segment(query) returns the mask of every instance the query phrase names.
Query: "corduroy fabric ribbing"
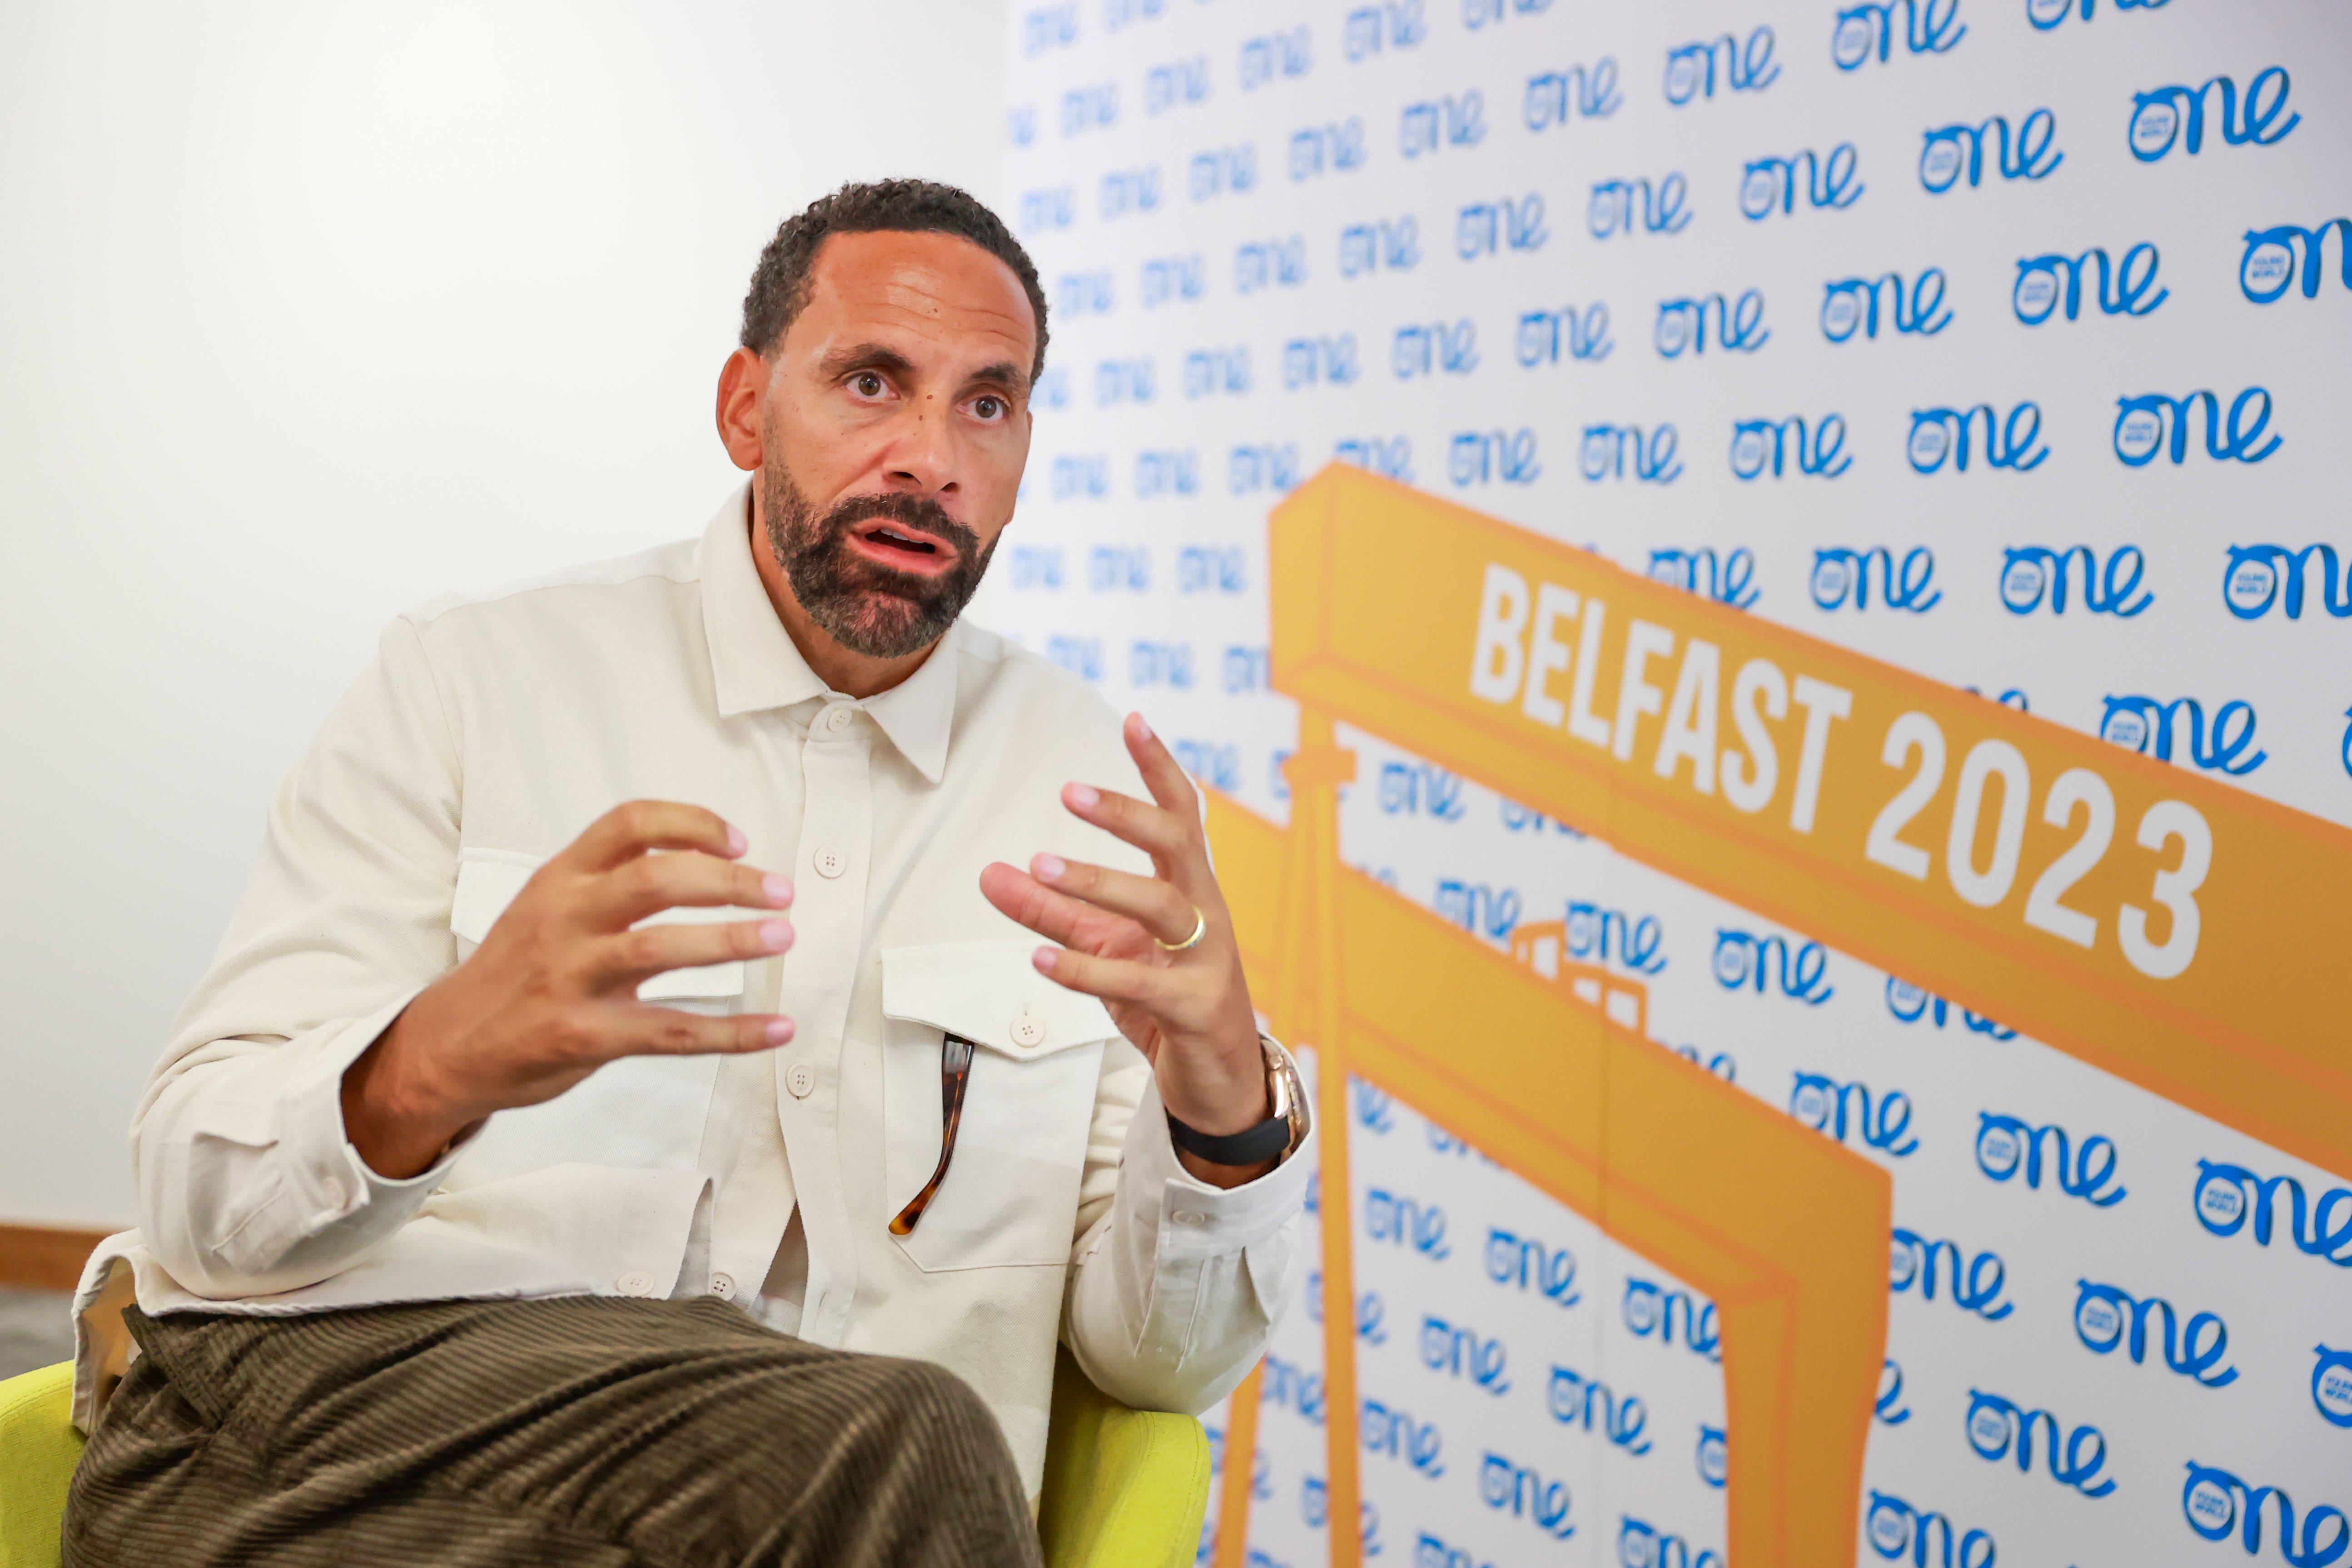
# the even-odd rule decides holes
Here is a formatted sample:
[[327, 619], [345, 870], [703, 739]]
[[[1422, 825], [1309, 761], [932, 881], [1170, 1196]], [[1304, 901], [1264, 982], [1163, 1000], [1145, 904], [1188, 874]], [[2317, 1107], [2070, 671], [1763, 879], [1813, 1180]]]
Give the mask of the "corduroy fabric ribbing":
[[575, 1297], [539, 1300], [432, 1302], [282, 1317], [126, 1314], [142, 1353], [111, 1400], [75, 1475], [64, 1532], [66, 1568], [165, 1564], [195, 1568], [936, 1568], [1038, 1564], [1038, 1542], [1010, 1451], [989, 1409], [959, 1377], [929, 1363], [825, 1350], [772, 1332], [726, 1303]]

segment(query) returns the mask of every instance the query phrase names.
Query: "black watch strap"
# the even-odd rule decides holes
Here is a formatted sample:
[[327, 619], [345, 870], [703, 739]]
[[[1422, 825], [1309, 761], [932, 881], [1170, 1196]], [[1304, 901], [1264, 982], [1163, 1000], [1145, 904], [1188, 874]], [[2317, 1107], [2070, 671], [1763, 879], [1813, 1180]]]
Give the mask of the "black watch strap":
[[1254, 1165], [1276, 1160], [1288, 1149], [1292, 1134], [1292, 1125], [1286, 1118], [1273, 1117], [1238, 1133], [1220, 1136], [1202, 1133], [1168, 1112], [1167, 1118], [1172, 1141], [1177, 1147], [1210, 1163], [1235, 1167]]

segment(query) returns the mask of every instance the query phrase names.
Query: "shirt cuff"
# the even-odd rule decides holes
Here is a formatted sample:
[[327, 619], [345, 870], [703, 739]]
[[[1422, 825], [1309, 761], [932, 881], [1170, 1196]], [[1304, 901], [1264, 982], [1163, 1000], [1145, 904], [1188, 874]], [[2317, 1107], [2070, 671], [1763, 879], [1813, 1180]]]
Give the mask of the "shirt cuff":
[[1318, 1164], [1318, 1135], [1309, 1106], [1307, 1135], [1274, 1169], [1241, 1185], [1222, 1189], [1195, 1178], [1180, 1163], [1155, 1080], [1148, 1081], [1123, 1150], [1122, 1181], [1135, 1183], [1135, 1198], [1159, 1216], [1162, 1258], [1199, 1258], [1230, 1253], [1270, 1237], [1303, 1211], [1307, 1189]]
[[373, 1172], [349, 1140], [342, 1115], [341, 1089], [344, 1073], [389, 1028], [422, 988], [416, 986], [377, 1011], [359, 1017], [320, 1042], [291, 1073], [278, 1104], [277, 1142], [296, 1212], [289, 1216], [296, 1233], [307, 1238], [382, 1201], [396, 1207], [403, 1221], [441, 1182], [473, 1132], [458, 1137], [428, 1168], [409, 1178], [393, 1179]]

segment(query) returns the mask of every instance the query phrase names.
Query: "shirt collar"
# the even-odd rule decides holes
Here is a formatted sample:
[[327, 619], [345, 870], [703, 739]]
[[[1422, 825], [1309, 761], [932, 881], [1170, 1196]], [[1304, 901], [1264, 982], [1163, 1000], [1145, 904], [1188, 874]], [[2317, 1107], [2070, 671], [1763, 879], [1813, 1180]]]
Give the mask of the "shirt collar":
[[[835, 694], [807, 664], [775, 613], [751, 554], [751, 493], [748, 482], [722, 505], [707, 528], [699, 548], [705, 629], [720, 717], [781, 708]], [[898, 685], [856, 704], [868, 714], [908, 761], [932, 784], [940, 783], [951, 734], [961, 624], [952, 624], [920, 668]]]

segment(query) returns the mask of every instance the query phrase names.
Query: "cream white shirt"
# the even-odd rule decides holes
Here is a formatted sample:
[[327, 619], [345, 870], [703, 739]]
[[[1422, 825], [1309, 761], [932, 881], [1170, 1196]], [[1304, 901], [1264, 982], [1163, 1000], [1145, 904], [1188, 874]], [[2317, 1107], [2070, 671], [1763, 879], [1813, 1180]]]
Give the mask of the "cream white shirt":
[[[1034, 1499], [1042, 1471], [1056, 1332], [1102, 1389], [1136, 1407], [1202, 1410], [1250, 1367], [1302, 1270], [1297, 1240], [1312, 1148], [1233, 1191], [1197, 1182], [1176, 1162], [1149, 1066], [1097, 1003], [1045, 980], [1028, 961], [1038, 940], [990, 907], [976, 886], [982, 867], [1041, 852], [1149, 870], [1139, 853], [1068, 815], [1057, 794], [1073, 778], [1143, 795], [1112, 711], [1082, 683], [987, 632], [959, 624], [906, 682], [861, 702], [828, 690], [796, 652], [755, 574], [745, 489], [726, 501], [700, 539], [404, 615], [275, 798], [254, 878], [138, 1106], [130, 1140], [141, 1226], [103, 1244], [86, 1272], [76, 1318], [126, 1268], [143, 1310], [289, 1313], [401, 1300], [582, 1294], [726, 1297], [814, 1344], [932, 1359], [971, 1382], [1001, 1420]], [[781, 1011], [796, 1019], [795, 1038], [772, 1053], [619, 1059], [549, 1103], [500, 1112], [425, 1173], [401, 1182], [375, 1175], [345, 1138], [340, 1079], [417, 992], [468, 955], [533, 868], [613, 805], [633, 797], [699, 803], [744, 831], [748, 863], [793, 876], [796, 944], [782, 957], [676, 972], [646, 983], [641, 997], [701, 1012]], [[929, 1178], [940, 1153], [942, 1031], [979, 1045], [948, 1178], [911, 1237], [893, 1237], [887, 1224]], [[75, 1412], [87, 1428], [100, 1392], [86, 1323]], [[677, 909], [656, 919], [739, 919], [754, 911]]]

